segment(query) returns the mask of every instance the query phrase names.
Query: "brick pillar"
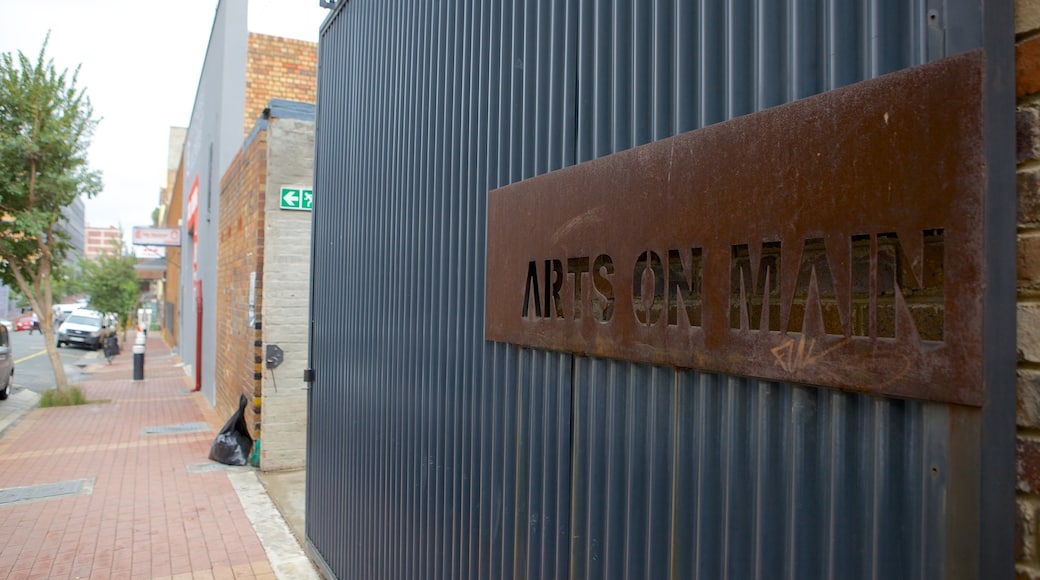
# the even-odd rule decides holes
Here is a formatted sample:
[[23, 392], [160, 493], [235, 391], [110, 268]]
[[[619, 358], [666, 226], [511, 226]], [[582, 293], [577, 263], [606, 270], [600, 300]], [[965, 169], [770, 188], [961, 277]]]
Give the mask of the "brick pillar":
[[1017, 335], [1018, 378], [1017, 443], [1017, 476], [1016, 566], [1019, 579], [1040, 580], [1040, 527], [1040, 383], [1040, 0], [1016, 0], [1016, 79], [1017, 105], [1016, 116], [1018, 220], [1017, 290], [1018, 294]]

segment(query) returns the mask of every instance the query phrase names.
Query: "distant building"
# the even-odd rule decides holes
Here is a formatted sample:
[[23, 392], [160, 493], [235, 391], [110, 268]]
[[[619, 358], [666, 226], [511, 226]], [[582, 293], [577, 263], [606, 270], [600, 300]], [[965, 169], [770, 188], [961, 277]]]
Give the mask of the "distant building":
[[[166, 343], [174, 347], [178, 345], [180, 302], [180, 290], [179, 285], [182, 248], [177, 245], [164, 248], [164, 266], [162, 279], [158, 281], [156, 288], [156, 316], [153, 320], [159, 322]], [[183, 202], [181, 174], [180, 168], [187, 128], [181, 127], [170, 127], [166, 182], [160, 190], [159, 214], [156, 224], [160, 227], [170, 227], [179, 228], [183, 226], [181, 219]]]
[[69, 241], [73, 249], [68, 254], [70, 261], [75, 262], [79, 260], [85, 253], [85, 203], [82, 197], [77, 197], [64, 211], [65, 219], [61, 225], [69, 237]]
[[85, 229], [85, 246], [83, 254], [86, 259], [96, 259], [105, 254], [114, 254], [120, 252], [121, 234], [119, 229], [113, 226], [103, 227], [97, 227], [87, 226]]

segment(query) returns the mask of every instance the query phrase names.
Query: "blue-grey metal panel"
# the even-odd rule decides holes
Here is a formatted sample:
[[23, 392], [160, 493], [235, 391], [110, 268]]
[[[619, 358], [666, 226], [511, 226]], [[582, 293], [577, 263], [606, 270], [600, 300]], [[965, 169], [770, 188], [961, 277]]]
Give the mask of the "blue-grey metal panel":
[[604, 365], [580, 356], [576, 361], [575, 383], [589, 386], [588, 395], [574, 401], [574, 459], [572, 529], [572, 560], [569, 578], [668, 578], [674, 560], [682, 555], [674, 551], [673, 529], [676, 524], [673, 487], [676, 457], [675, 374], [673, 370], [623, 363]]
[[961, 443], [977, 441], [978, 412], [937, 405], [517, 348], [483, 341], [485, 195], [495, 187], [977, 46], [979, 9], [941, 0], [654, 0], [404, 2], [340, 1], [322, 30], [319, 65], [312, 284], [311, 360], [316, 378], [309, 397], [307, 541], [331, 574], [346, 578], [701, 578], [932, 577], [971, 574], [973, 526], [978, 500], [957, 481], [978, 465], [971, 449], [958, 456]]
[[[984, 323], [985, 364], [984, 379], [989, 390], [989, 400], [983, 411], [981, 441], [980, 537], [979, 577], [1011, 578], [1015, 572], [1016, 527], [1010, 524], [1016, 520], [1015, 497], [1007, 492], [1016, 482], [1016, 437], [1017, 385], [1015, 368], [1016, 324], [1016, 247], [1015, 129], [1014, 106], [1016, 96], [1015, 83], [1014, 7], [1009, 3], [986, 2], [981, 28], [965, 27], [978, 34], [973, 40], [985, 44], [987, 60], [985, 118], [985, 130], [988, 189], [985, 219], [987, 282], [984, 304], [986, 315]], [[962, 25], [971, 15], [972, 4], [966, 0], [957, 0], [954, 4], [964, 11], [964, 17], [952, 21]]]
[[569, 565], [570, 355], [519, 350], [482, 341], [485, 196], [488, 189], [573, 163], [573, 107], [574, 66], [561, 59], [575, 7], [559, 2], [552, 7], [475, 1], [464, 3], [351, 2], [339, 7], [321, 39], [316, 157], [312, 302], [312, 364], [317, 376], [311, 394], [308, 457], [308, 538], [330, 570], [341, 577], [560, 577]]
[[[627, 402], [657, 388], [656, 381], [626, 378], [636, 372], [629, 363], [592, 359], [580, 366], [574, 383], [576, 413], [592, 408], [586, 421], [576, 420], [575, 518], [574, 577], [666, 577], [648, 569], [632, 567], [628, 559], [650, 545], [649, 562], [670, 562], [669, 576], [676, 578], [838, 578], [873, 577], [928, 578], [952, 574], [944, 540], [949, 528], [945, 506], [934, 498], [954, 494], [937, 475], [945, 473], [951, 448], [947, 407], [693, 372], [677, 372], [673, 397], [655, 397], [663, 415], [674, 414], [675, 423], [657, 428], [658, 433], [674, 432], [675, 465], [661, 476], [675, 477], [671, 510], [654, 512], [643, 525], [626, 517], [646, 496], [609, 496], [627, 485], [626, 472], [610, 462], [623, 461], [627, 454], [586, 452], [580, 443], [608, 445], [632, 424], [640, 407]], [[926, 3], [897, 1], [676, 2], [608, 2], [585, 0], [579, 10], [579, 104], [577, 158], [579, 162], [945, 56], [944, 52], [928, 52]], [[654, 521], [671, 521], [671, 542], [652, 542]], [[644, 458], [668, 448], [660, 443], [640, 448], [636, 456]]]
[[935, 476], [945, 472], [947, 422], [940, 406], [697, 373], [678, 374], [665, 370], [621, 363], [605, 364], [580, 357], [575, 383], [589, 385], [589, 395], [576, 405], [572, 577], [731, 578], [929, 578], [943, 575], [944, 482]]

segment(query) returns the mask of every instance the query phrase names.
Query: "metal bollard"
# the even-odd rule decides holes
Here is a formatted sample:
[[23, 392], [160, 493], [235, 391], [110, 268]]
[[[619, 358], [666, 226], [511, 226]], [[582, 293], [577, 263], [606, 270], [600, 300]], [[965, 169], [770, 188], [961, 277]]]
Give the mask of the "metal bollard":
[[144, 380], [145, 337], [142, 333], [138, 332], [135, 339], [135, 343], [133, 347], [133, 381]]

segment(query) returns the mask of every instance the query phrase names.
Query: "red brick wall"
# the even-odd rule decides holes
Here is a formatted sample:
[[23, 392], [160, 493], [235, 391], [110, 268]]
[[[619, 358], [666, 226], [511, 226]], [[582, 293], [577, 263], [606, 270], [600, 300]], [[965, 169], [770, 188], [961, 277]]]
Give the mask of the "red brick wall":
[[262, 330], [248, 325], [250, 286], [250, 274], [256, 272], [255, 312], [257, 325], [261, 323], [261, 281], [263, 277], [263, 253], [265, 186], [267, 167], [267, 132], [261, 130], [246, 149], [241, 150], [227, 170], [221, 182], [219, 246], [217, 266], [216, 345], [216, 409], [220, 417], [229, 417], [237, 408], [240, 393], [248, 398], [246, 421], [255, 440], [260, 436], [261, 410], [260, 406], [262, 362], [261, 347], [255, 346], [262, 336]]
[[1017, 259], [1018, 323], [1018, 379], [1017, 446], [1018, 464], [1016, 542], [1016, 568], [1020, 579], [1040, 580], [1040, 444], [1040, 2], [1033, 0], [1017, 0], [1016, 5], [1016, 85], [1018, 101], [1016, 116], [1017, 123], [1018, 255]]
[[253, 33], [248, 35], [248, 45], [246, 69], [245, 118], [244, 127], [247, 135], [264, 109], [272, 98], [286, 99], [306, 103], [315, 103], [316, 94], [317, 43]]

